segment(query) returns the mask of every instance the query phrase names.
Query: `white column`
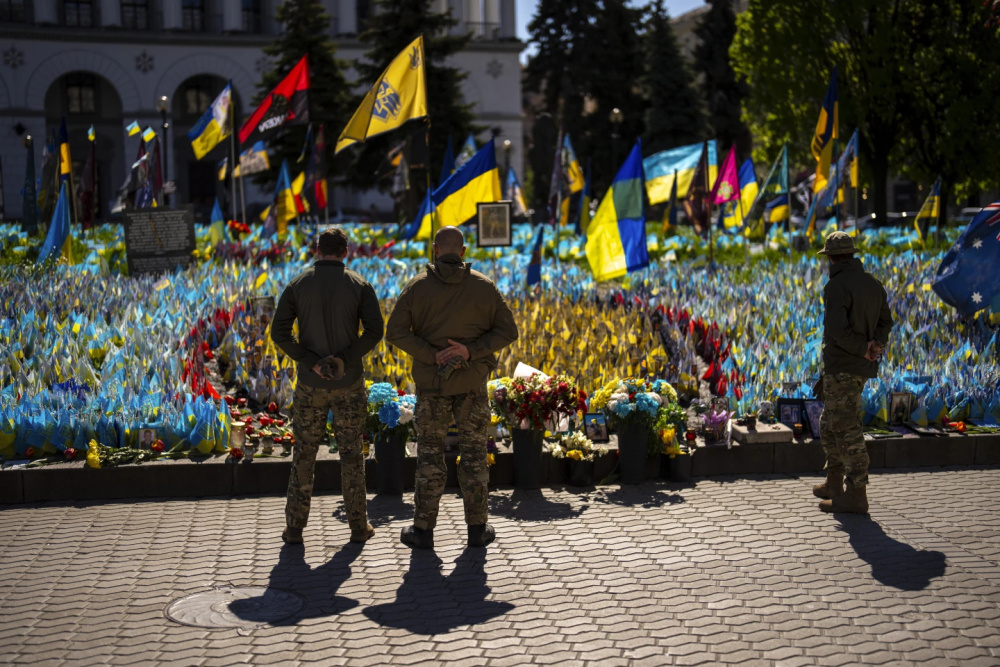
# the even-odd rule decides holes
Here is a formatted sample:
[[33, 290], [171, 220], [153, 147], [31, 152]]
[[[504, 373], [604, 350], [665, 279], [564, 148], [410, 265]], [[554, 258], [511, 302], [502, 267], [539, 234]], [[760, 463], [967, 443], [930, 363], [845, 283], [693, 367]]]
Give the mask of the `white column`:
[[223, 0], [222, 4], [223, 12], [223, 32], [243, 32], [242, 13], [242, 5], [241, 0]]
[[179, 30], [183, 28], [183, 20], [181, 0], [163, 0], [162, 4], [163, 20], [163, 30]]
[[453, 18], [457, 21], [454, 31], [460, 34], [464, 33], [466, 30], [465, 24], [466, 18], [464, 8], [465, 0], [447, 0], [451, 10]]
[[36, 0], [34, 9], [35, 21], [38, 24], [58, 24], [58, 9], [56, 0]]
[[121, 27], [120, 0], [100, 0], [100, 15], [102, 27]]
[[516, 37], [516, 4], [515, 0], [500, 0], [500, 38], [512, 38]]
[[339, 10], [339, 33], [348, 35], [357, 34], [358, 30], [357, 19], [357, 9], [355, 0], [338, 0]]
[[482, 11], [482, 0], [466, 0], [466, 20], [469, 24], [473, 24], [471, 27], [474, 35], [479, 37], [482, 33], [482, 25], [483, 20]]
[[499, 37], [500, 17], [499, 0], [484, 0], [484, 21], [487, 25], [486, 28], [486, 37], [491, 38]]

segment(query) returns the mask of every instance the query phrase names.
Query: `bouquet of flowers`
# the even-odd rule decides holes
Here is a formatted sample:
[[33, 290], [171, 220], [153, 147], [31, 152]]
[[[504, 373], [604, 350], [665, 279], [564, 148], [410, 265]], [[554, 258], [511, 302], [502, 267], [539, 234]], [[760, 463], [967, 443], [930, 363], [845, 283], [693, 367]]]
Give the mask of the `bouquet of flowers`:
[[560, 436], [557, 442], [552, 445], [551, 449], [551, 453], [554, 458], [566, 458], [579, 461], [593, 461], [596, 455], [602, 454], [606, 451], [602, 448], [595, 448], [593, 442], [585, 435], [582, 432], [577, 431]]
[[596, 392], [591, 400], [590, 409], [603, 411], [611, 424], [620, 431], [635, 425], [645, 428], [650, 436], [647, 440], [650, 454], [658, 454], [675, 439], [677, 431], [686, 427], [686, 413], [677, 402], [677, 393], [669, 383], [661, 379], [652, 380], [626, 378], [612, 380]]
[[516, 428], [544, 430], [547, 422], [557, 422], [559, 417], [576, 415], [586, 409], [586, 392], [579, 389], [574, 381], [563, 375], [545, 377], [537, 372], [526, 378], [503, 378], [491, 382], [488, 386], [492, 408], [497, 413], [508, 428]]
[[391, 384], [383, 382], [371, 384], [368, 389], [368, 395], [367, 416], [365, 422], [365, 429], [375, 435], [385, 434], [389, 436], [400, 435], [407, 435], [413, 421], [416, 402], [416, 396], [394, 388]]

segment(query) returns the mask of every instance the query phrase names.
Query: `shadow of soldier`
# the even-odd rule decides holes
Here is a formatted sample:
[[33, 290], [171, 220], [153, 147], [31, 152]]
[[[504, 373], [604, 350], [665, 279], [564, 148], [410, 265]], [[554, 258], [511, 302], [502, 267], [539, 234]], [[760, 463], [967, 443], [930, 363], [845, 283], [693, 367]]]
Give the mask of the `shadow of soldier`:
[[454, 570], [446, 577], [441, 573], [443, 562], [433, 551], [415, 550], [411, 552], [410, 565], [397, 592], [395, 601], [372, 606], [363, 610], [364, 615], [380, 626], [403, 629], [418, 634], [430, 635], [443, 634], [459, 627], [483, 623], [503, 615], [514, 609], [514, 604], [486, 599], [490, 592], [485, 571], [487, 552], [481, 549], [468, 547], [456, 558]]
[[[229, 605], [229, 611], [237, 617], [252, 623], [273, 626], [293, 626], [303, 619], [333, 616], [349, 610], [359, 605], [358, 600], [336, 595], [337, 589], [351, 577], [351, 565], [361, 552], [363, 545], [347, 543], [327, 562], [313, 569], [304, 559], [305, 552], [302, 545], [284, 545], [279, 554], [279, 560], [270, 573], [266, 592], [260, 597], [237, 600]], [[278, 620], [268, 621], [268, 611], [273, 594], [278, 591], [290, 591], [303, 598], [303, 604], [297, 612]]]
[[490, 514], [520, 521], [546, 521], [577, 518], [590, 508], [588, 503], [575, 508], [568, 503], [555, 502], [548, 500], [540, 489], [529, 490], [515, 489], [509, 494], [497, 495], [491, 494], [490, 501]]
[[640, 506], [647, 509], [656, 508], [666, 505], [673, 505], [685, 503], [685, 499], [680, 493], [666, 493], [658, 488], [652, 488], [648, 485], [625, 485], [611, 491], [602, 488], [595, 491], [593, 501], [625, 506]]
[[925, 589], [932, 580], [943, 575], [946, 569], [945, 555], [937, 551], [919, 550], [907, 544], [898, 541], [887, 535], [879, 524], [866, 515], [837, 514], [835, 516], [841, 525], [839, 529], [848, 533], [850, 544], [860, 558], [871, 565], [873, 578], [883, 584], [902, 590], [913, 591]]
[[[367, 504], [368, 517], [371, 524], [375, 527], [386, 525], [398, 521], [408, 520], [413, 521], [414, 509], [412, 503], [406, 502], [402, 495], [380, 494], [368, 499]], [[342, 500], [332, 512], [332, 517], [346, 524], [347, 519]]]

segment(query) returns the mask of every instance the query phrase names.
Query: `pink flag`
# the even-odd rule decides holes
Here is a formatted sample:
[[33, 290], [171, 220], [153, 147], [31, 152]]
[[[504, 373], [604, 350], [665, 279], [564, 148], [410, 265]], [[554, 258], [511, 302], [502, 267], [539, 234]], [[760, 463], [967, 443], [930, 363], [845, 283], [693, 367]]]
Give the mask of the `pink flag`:
[[736, 164], [735, 147], [732, 146], [720, 168], [717, 179], [711, 191], [710, 197], [713, 205], [725, 203], [736, 200], [740, 197], [739, 179]]

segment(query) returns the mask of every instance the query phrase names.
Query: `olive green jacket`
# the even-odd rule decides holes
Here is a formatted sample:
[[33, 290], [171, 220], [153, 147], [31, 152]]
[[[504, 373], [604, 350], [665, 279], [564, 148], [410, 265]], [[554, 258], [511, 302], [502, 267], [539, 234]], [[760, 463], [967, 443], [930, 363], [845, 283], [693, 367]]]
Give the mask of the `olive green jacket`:
[[[455, 395], [483, 390], [488, 376], [497, 366], [496, 353], [518, 339], [518, 331], [511, 312], [503, 297], [490, 279], [475, 271], [456, 254], [440, 256], [436, 264], [428, 264], [425, 271], [410, 281], [403, 289], [389, 318], [386, 330], [386, 340], [413, 357], [412, 373], [418, 394]], [[464, 367], [456, 368], [446, 381], [439, 376], [435, 356], [437, 352], [450, 346], [449, 338], [467, 346], [471, 358]]]
[[874, 340], [886, 345], [894, 321], [888, 305], [886, 291], [878, 280], [866, 272], [861, 261], [853, 257], [849, 261], [830, 265], [830, 277], [824, 289], [825, 310], [822, 357], [825, 374], [848, 373], [865, 378], [877, 377], [879, 363], [865, 360], [868, 342]]
[[[275, 344], [297, 363], [297, 379], [304, 385], [324, 389], [339, 389], [349, 387], [363, 375], [362, 357], [374, 348], [383, 337], [384, 324], [378, 300], [373, 288], [366, 280], [337, 260], [318, 260], [289, 282], [280, 297], [271, 327], [271, 337]], [[344, 362], [344, 377], [338, 380], [325, 380], [311, 370], [320, 359], [331, 355], [338, 357]], [[298, 340], [293, 336], [292, 327], [298, 320]], [[364, 327], [363, 335], [358, 336], [359, 323]]]

